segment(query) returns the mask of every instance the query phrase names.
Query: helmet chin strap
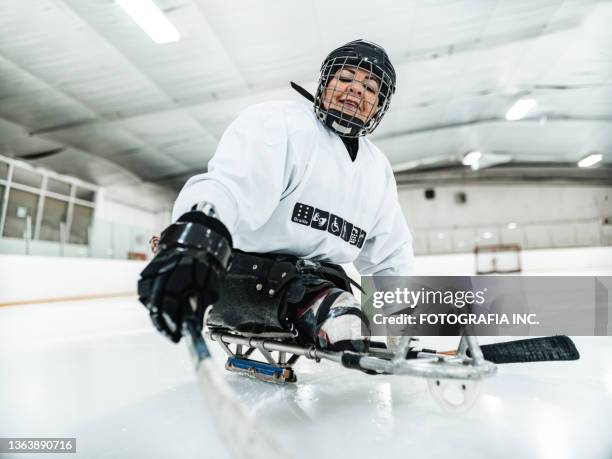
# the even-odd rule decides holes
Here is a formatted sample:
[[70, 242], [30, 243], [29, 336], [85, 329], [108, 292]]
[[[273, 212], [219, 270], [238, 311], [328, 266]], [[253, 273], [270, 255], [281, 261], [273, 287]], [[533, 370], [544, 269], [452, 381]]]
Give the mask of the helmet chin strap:
[[350, 137], [358, 137], [360, 132], [364, 127], [365, 123], [357, 117], [349, 117], [347, 120], [347, 115], [342, 113], [343, 112], [334, 109], [330, 109], [325, 112], [324, 123], [341, 136]]
[[341, 134], [347, 135], [351, 134], [351, 133], [353, 129], [352, 128], [343, 126], [339, 124], [334, 120], [332, 118], [331, 123], [331, 127], [337, 132]]

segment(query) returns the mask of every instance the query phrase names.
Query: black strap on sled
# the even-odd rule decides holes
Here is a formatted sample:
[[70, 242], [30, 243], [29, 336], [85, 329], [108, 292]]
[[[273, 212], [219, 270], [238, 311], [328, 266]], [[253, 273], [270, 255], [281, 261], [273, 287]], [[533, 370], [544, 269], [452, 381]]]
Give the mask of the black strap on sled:
[[363, 325], [368, 329], [368, 335], [369, 333], [369, 321], [361, 309], [356, 307], [340, 306], [332, 307], [332, 306], [340, 295], [344, 293], [344, 290], [338, 289], [334, 289], [334, 291], [325, 297], [317, 311], [316, 320], [316, 327], [317, 335], [324, 322], [330, 318], [346, 315], [355, 315], [361, 320]]
[[296, 267], [301, 274], [318, 274], [330, 278], [337, 285], [339, 280], [341, 284], [355, 287], [365, 294], [365, 292], [361, 285], [356, 282], [348, 276], [340, 266], [331, 264], [317, 262], [311, 260], [299, 259], [296, 263]]
[[336, 277], [343, 280], [347, 282], [351, 285], [355, 287], [363, 293], [366, 294], [365, 290], [361, 286], [361, 285], [352, 279], [342, 271], [337, 270], [327, 267], [323, 266], [319, 269], [319, 273], [328, 275], [332, 277]]

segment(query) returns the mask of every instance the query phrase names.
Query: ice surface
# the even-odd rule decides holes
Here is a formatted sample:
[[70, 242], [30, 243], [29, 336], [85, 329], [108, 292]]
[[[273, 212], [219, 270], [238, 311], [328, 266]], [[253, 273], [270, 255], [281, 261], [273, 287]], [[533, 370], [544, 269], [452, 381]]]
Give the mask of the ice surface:
[[[441, 457], [552, 458], [607, 458], [612, 457], [612, 337], [579, 337], [574, 339], [581, 354], [580, 361], [501, 365], [497, 376], [483, 383], [479, 400], [470, 412], [460, 416], [446, 414], [431, 400], [425, 381], [399, 376], [372, 376], [342, 369], [329, 362], [299, 361], [296, 367], [299, 380], [295, 386], [281, 387], [224, 372], [223, 377], [240, 400], [255, 414], [259, 427], [274, 436], [282, 447], [294, 457], [372, 458]], [[210, 418], [184, 345], [173, 345], [154, 332], [143, 307], [133, 298], [81, 301], [0, 308], [0, 437], [77, 437], [77, 453], [66, 458], [223, 458], [229, 456], [214, 430], [215, 421]], [[451, 348], [456, 344], [453, 338], [423, 338], [425, 347]], [[218, 348], [213, 348], [221, 372], [224, 359]]]

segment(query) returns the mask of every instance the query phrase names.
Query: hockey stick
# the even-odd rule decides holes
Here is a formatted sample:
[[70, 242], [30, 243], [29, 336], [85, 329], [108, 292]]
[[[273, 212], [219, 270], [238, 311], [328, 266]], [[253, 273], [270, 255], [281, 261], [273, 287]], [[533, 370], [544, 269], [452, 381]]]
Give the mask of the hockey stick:
[[267, 433], [264, 429], [259, 428], [253, 415], [235, 395], [222, 379], [215, 367], [206, 343], [194, 320], [186, 320], [183, 325], [183, 335], [193, 359], [201, 391], [204, 395], [218, 432], [233, 458], [277, 459], [289, 457]]
[[[568, 336], [562, 335], [543, 337], [516, 340], [485, 345], [480, 345], [485, 360], [498, 364], [515, 363], [539, 362], [546, 361], [565, 361], [578, 360], [580, 356], [578, 350], [573, 342]], [[454, 351], [438, 353], [444, 355], [454, 355]]]

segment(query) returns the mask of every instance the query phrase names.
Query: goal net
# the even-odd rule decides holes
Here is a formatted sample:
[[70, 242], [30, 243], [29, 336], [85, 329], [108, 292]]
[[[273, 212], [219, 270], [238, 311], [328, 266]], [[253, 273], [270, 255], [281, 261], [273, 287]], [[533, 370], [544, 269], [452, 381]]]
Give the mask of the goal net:
[[495, 245], [487, 245], [477, 246], [474, 248], [475, 260], [475, 271], [477, 275], [482, 274], [509, 273], [516, 273], [521, 272], [521, 247], [517, 244], [497, 244]]

